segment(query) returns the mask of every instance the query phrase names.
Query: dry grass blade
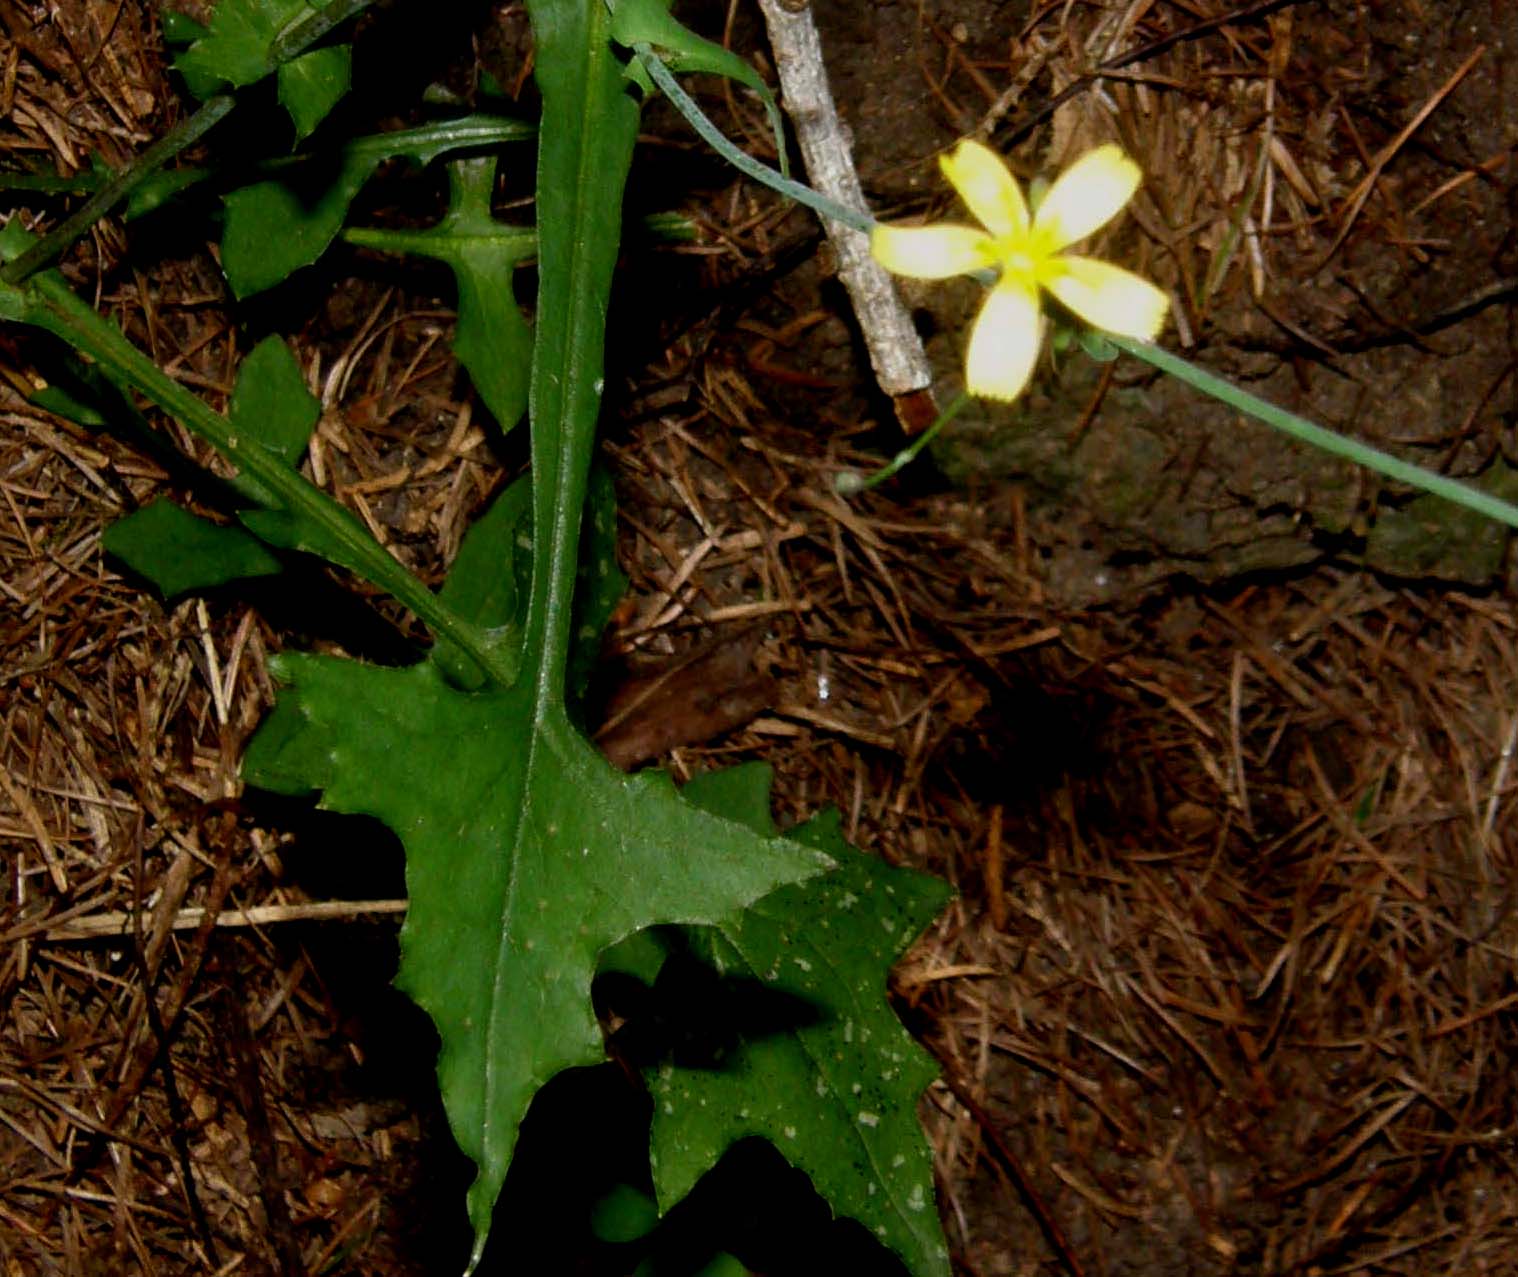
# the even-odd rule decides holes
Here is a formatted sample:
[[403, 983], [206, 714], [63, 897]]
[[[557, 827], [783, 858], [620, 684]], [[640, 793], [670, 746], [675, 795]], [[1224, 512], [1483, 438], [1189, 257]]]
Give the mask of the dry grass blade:
[[1438, 107], [1487, 53], [1486, 46], [1479, 46], [1424, 104], [1403, 129], [1377, 153], [1367, 173], [1348, 198], [1333, 240], [1316, 270], [1321, 271], [1333, 257], [1349, 234], [1365, 203], [1375, 188], [1387, 164]]

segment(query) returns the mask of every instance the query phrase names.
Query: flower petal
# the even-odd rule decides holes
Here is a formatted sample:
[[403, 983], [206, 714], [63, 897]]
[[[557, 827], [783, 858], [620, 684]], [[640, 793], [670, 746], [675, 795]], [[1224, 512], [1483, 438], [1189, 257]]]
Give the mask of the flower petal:
[[1089, 152], [1076, 161], [1057, 178], [1041, 202], [1035, 216], [1035, 226], [1049, 236], [1051, 250], [1055, 251], [1083, 239], [1112, 219], [1131, 199], [1141, 180], [1141, 170], [1117, 145], [1107, 144]]
[[880, 263], [894, 273], [919, 279], [941, 279], [970, 272], [987, 265], [985, 250], [990, 238], [983, 231], [966, 226], [942, 225], [927, 227], [906, 227], [876, 224], [871, 235], [871, 252]]
[[1026, 232], [1030, 224], [1029, 213], [1019, 185], [1001, 158], [993, 151], [978, 142], [967, 139], [960, 142], [952, 153], [939, 157], [942, 171], [971, 211], [993, 235], [998, 237]]
[[1057, 259], [1063, 270], [1045, 285], [1060, 302], [1082, 319], [1096, 327], [1119, 335], [1152, 341], [1164, 326], [1170, 303], [1166, 294], [1150, 282], [1131, 272], [1102, 261], [1067, 254]]
[[1009, 402], [1022, 393], [1031, 377], [1042, 343], [1044, 320], [1036, 292], [1021, 285], [1005, 282], [991, 289], [972, 329], [966, 363], [966, 386], [971, 394]]

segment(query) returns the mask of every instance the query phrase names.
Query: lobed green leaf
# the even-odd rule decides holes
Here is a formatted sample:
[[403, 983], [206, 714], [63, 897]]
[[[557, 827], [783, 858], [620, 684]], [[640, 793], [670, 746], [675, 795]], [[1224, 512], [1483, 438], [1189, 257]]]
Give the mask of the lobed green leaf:
[[321, 791], [324, 808], [378, 817], [406, 846], [409, 897], [398, 984], [431, 1015], [442, 1041], [438, 1076], [455, 1139], [480, 1168], [468, 1200], [479, 1252], [515, 1146], [518, 1128], [537, 1089], [563, 1069], [600, 1062], [605, 1056], [589, 993], [598, 953], [641, 929], [665, 922], [709, 923], [788, 882], [824, 871], [832, 863], [817, 851], [757, 833], [682, 802], [662, 773], [627, 777], [613, 770], [561, 716], [535, 713], [533, 680], [522, 678], [510, 689], [469, 694], [451, 686], [432, 660], [406, 669], [381, 669], [330, 657], [285, 654], [270, 666], [285, 688], [247, 750], [243, 773], [250, 783], [282, 793]]
[[[915, 1111], [921, 1093], [937, 1074], [936, 1064], [896, 1020], [885, 997], [889, 967], [946, 903], [951, 891], [937, 879], [887, 865], [848, 846], [836, 811], [829, 811], [790, 832], [792, 839], [827, 853], [839, 867], [825, 877], [782, 888], [755, 905], [724, 918], [706, 938], [711, 959], [720, 973], [742, 975], [814, 1009], [816, 1015], [790, 1032], [750, 1034], [714, 1070], [668, 1062], [645, 1074], [655, 1099], [650, 1158], [661, 1210], [676, 1204], [734, 1142], [755, 1135], [766, 1139], [811, 1181], [838, 1214], [859, 1220], [903, 1259], [915, 1277], [948, 1277], [948, 1257], [935, 1202], [931, 1153]], [[767, 767], [754, 764], [697, 777], [683, 791], [688, 799], [761, 831], [771, 831]]]
[[[485, 632], [491, 643], [501, 650], [513, 670], [519, 668], [521, 657], [521, 616], [530, 583], [532, 541], [530, 479], [524, 476], [504, 489], [467, 531], [438, 596], [462, 618]], [[478, 690], [486, 684], [486, 674], [469, 656], [443, 638], [433, 648], [431, 657], [455, 685], [465, 690]]]
[[291, 117], [297, 143], [308, 137], [346, 94], [351, 84], [352, 58], [350, 46], [344, 44], [324, 47], [301, 55], [279, 66], [277, 76], [278, 98]]
[[353, 228], [344, 234], [348, 242], [385, 251], [410, 253], [444, 261], [453, 272], [458, 292], [458, 320], [452, 346], [481, 397], [503, 430], [513, 428], [526, 408], [532, 344], [530, 330], [514, 295], [514, 269], [536, 253], [537, 235], [532, 229], [507, 226], [495, 221], [490, 208], [496, 165], [495, 156], [481, 156], [455, 161], [449, 164], [450, 206], [439, 224], [423, 231]]
[[239, 527], [214, 524], [166, 500], [157, 500], [106, 528], [102, 538], [103, 548], [148, 580], [167, 598], [236, 580], [278, 574], [283, 566], [257, 539]]
[[[224, 84], [239, 87], [257, 82], [297, 56], [335, 26], [369, 5], [370, 0], [217, 0], [211, 19], [189, 48], [176, 58], [176, 65], [197, 97]], [[196, 35], [194, 21], [176, 13], [171, 31], [177, 36]]]
[[[319, 416], [320, 405], [308, 389], [298, 362], [282, 338], [270, 335], [257, 344], [241, 363], [228, 410], [229, 421], [240, 437], [254, 442], [286, 466], [294, 468], [305, 451]], [[259, 504], [269, 504], [270, 497], [254, 480], [241, 476], [233, 484]]]
[[[283, 566], [258, 537], [241, 528], [213, 523], [166, 501], [156, 501], [113, 524], [103, 535], [104, 548], [151, 582], [167, 597], [220, 585], [232, 580], [277, 574]], [[259, 343], [241, 363], [228, 415], [232, 429], [292, 468], [305, 450], [319, 407], [306, 389], [299, 365], [282, 339], [272, 336]], [[57, 388], [48, 401], [75, 420], [98, 427], [108, 424], [100, 409]], [[276, 498], [250, 476], [240, 475], [229, 486], [242, 497], [263, 506], [279, 506]], [[130, 404], [123, 398], [113, 411], [130, 411]], [[242, 511], [245, 524], [261, 512]]]
[[235, 295], [241, 299], [272, 287], [320, 258], [341, 230], [351, 202], [383, 161], [404, 157], [422, 166], [451, 151], [529, 138], [534, 132], [530, 125], [489, 116], [470, 116], [457, 120], [358, 139], [328, 157], [311, 157], [314, 164], [324, 159], [332, 167], [322, 181], [314, 177], [309, 164], [289, 180], [265, 180], [234, 191], [225, 198], [226, 217], [222, 241], [222, 265]]
[[274, 71], [277, 65], [275, 47], [282, 32], [295, 20], [320, 8], [303, 0], [218, 0], [204, 35], [176, 59], [176, 65], [188, 80], [203, 83], [219, 82], [239, 86], [254, 83]]

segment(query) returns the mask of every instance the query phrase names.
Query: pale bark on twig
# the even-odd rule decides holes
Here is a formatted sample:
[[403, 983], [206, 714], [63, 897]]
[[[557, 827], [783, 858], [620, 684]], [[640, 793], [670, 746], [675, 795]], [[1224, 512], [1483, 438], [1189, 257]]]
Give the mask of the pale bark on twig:
[[[777, 64], [784, 106], [794, 125], [809, 181], [816, 190], [842, 205], [868, 213], [853, 158], [828, 85], [819, 36], [808, 4], [789, 0], [760, 0]], [[919, 337], [886, 272], [870, 255], [868, 236], [825, 217], [823, 221], [836, 257], [839, 277], [850, 295], [879, 385], [894, 399], [905, 424], [921, 429], [928, 421], [916, 421], [926, 406], [931, 420], [931, 399], [923, 394], [931, 384], [932, 374]]]

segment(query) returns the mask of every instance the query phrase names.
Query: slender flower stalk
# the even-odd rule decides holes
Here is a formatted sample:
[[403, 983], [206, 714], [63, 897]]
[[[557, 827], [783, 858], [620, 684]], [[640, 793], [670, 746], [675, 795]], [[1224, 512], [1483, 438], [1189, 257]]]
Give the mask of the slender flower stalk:
[[[750, 158], [727, 140], [683, 90], [652, 48], [643, 43], [634, 50], [654, 80], [704, 139], [749, 176], [827, 216], [870, 233], [872, 252], [890, 271], [927, 280], [966, 274], [992, 278], [991, 290], [972, 331], [966, 379], [968, 394], [1013, 400], [1026, 388], [1039, 353], [1045, 327], [1041, 293], [1046, 290], [1080, 318], [1114, 338], [1112, 345], [1290, 436], [1518, 528], [1518, 507], [1457, 481], [1416, 466], [1279, 409], [1154, 345], [1168, 310], [1168, 300], [1156, 286], [1114, 265], [1063, 251], [1109, 222], [1130, 200], [1140, 182], [1139, 168], [1114, 145], [1102, 146], [1082, 157], [1057, 180], [1032, 212], [1016, 180], [994, 151], [967, 139], [939, 163], [983, 228], [949, 225], [926, 227], [886, 226], [855, 210], [840, 206]], [[882, 468], [866, 477], [851, 471], [837, 475], [836, 490], [848, 495], [872, 488], [910, 463], [967, 404], [963, 394], [946, 408], [932, 426]]]

